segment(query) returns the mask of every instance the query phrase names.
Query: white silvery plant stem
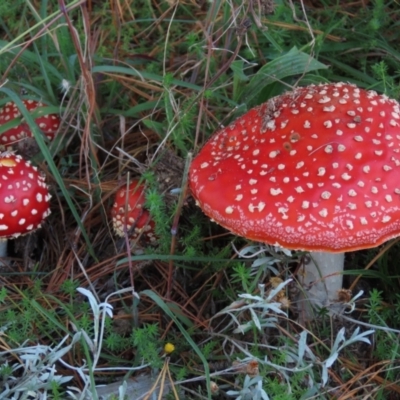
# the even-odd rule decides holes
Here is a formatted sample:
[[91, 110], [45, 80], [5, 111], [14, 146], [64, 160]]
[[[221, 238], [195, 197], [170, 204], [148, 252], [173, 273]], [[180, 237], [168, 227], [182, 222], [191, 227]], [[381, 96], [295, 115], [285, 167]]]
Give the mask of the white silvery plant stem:
[[[308, 302], [311, 307], [327, 307], [332, 303], [338, 301], [338, 291], [342, 289], [343, 277], [342, 273], [344, 265], [344, 253], [311, 252], [309, 262], [304, 266], [304, 270], [300, 272], [304, 292], [299, 300], [304, 302]], [[310, 314], [311, 310], [309, 306], [305, 305], [301, 305], [300, 309], [305, 311], [305, 318], [310, 320]]]

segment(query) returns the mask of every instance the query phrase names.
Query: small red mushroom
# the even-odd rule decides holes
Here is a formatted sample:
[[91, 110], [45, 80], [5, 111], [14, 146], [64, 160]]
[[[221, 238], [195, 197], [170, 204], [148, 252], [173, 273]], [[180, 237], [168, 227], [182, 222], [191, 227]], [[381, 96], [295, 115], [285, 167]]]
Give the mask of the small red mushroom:
[[[0, 144], [7, 147], [14, 145], [25, 138], [33, 136], [28, 124], [22, 121], [18, 126], [11, 128], [0, 135]], [[44, 134], [49, 140], [53, 140], [60, 125], [60, 117], [56, 114], [47, 114], [36, 118], [35, 121]], [[21, 118], [22, 114], [14, 102], [8, 102], [0, 111], [0, 126], [17, 118]], [[23, 103], [27, 110], [31, 112], [40, 107], [45, 107], [46, 105], [41, 102], [30, 100], [22, 100]]]
[[121, 187], [117, 192], [115, 196], [115, 200], [111, 212], [114, 231], [118, 236], [122, 237], [128, 234], [130, 239], [135, 240], [141, 238], [148, 243], [153, 243], [156, 241], [155, 228], [155, 224], [150, 215], [149, 211], [144, 207], [145, 199], [144, 185], [140, 184], [138, 180], [132, 180], [128, 187], [128, 192], [126, 185]]
[[7, 239], [17, 238], [22, 235], [28, 234], [39, 228], [50, 213], [49, 203], [51, 198], [44, 178], [35, 166], [32, 166], [30, 162], [11, 152], [0, 153], [0, 238], [1, 242], [0, 247], [0, 257], [6, 257], [6, 247]]
[[[317, 303], [324, 305], [337, 299], [337, 291], [342, 287], [343, 252], [375, 247], [400, 234], [400, 107], [398, 102], [385, 96], [344, 83], [333, 83], [300, 87], [276, 97], [254, 108], [214, 135], [195, 158], [190, 168], [189, 178], [191, 191], [198, 204], [208, 216], [234, 233], [253, 240], [290, 249], [312, 251], [312, 259], [323, 253], [325, 258], [318, 259], [318, 266], [306, 266], [306, 283], [318, 288]], [[326, 252], [337, 253], [339, 260], [330, 267], [325, 257]]]

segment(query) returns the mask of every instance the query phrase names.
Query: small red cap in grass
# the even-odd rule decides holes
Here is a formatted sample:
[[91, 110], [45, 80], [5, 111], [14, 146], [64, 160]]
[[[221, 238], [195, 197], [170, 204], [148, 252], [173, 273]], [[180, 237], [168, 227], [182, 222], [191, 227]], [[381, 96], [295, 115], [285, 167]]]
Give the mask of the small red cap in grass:
[[139, 180], [132, 180], [129, 185], [128, 192], [126, 185], [122, 187], [117, 191], [111, 213], [114, 231], [118, 236], [123, 237], [126, 231], [130, 235], [130, 239], [137, 239], [139, 236], [147, 242], [152, 243], [156, 241], [155, 231], [154, 233], [155, 224], [150, 215], [149, 211], [144, 208], [145, 198], [144, 185], [139, 184]]
[[[11, 146], [22, 140], [26, 137], [31, 137], [33, 136], [28, 124], [23, 122], [15, 127], [8, 130], [0, 135], [0, 144], [4, 146]], [[47, 114], [36, 118], [35, 121], [44, 134], [49, 140], [53, 140], [61, 122], [60, 117], [56, 114]], [[4, 124], [22, 116], [22, 115], [15, 103], [9, 101], [0, 111], [0, 125]], [[45, 104], [32, 100], [21, 100], [29, 112], [33, 112], [36, 108], [47, 106]]]
[[15, 238], [22, 235], [30, 233], [37, 229], [50, 213], [49, 203], [51, 198], [44, 178], [34, 165], [33, 167], [30, 162], [25, 160], [20, 156], [10, 152], [5, 152], [0, 154], [0, 238], [5, 239]]

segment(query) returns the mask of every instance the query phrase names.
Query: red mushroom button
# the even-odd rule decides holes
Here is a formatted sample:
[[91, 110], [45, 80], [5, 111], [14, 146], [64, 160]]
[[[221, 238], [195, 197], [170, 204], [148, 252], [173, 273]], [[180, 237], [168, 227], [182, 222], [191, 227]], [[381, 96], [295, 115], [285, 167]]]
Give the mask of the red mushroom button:
[[25, 234], [30, 233], [40, 227], [42, 223], [50, 213], [49, 202], [51, 197], [43, 176], [38, 172], [37, 168], [20, 156], [9, 152], [0, 153], [0, 238], [5, 239], [15, 238]]
[[[208, 216], [234, 233], [250, 239], [291, 249], [337, 253], [374, 247], [400, 234], [400, 108], [398, 102], [385, 96], [344, 83], [335, 83], [297, 88], [254, 108], [225, 128], [216, 133], [203, 148], [193, 162], [190, 169], [190, 188], [199, 205]], [[320, 276], [324, 277], [336, 271], [331, 271]]]
[[144, 208], [145, 198], [144, 185], [139, 184], [139, 180], [132, 180], [129, 185], [128, 190], [126, 186], [122, 187], [117, 191], [111, 213], [112, 217], [114, 231], [118, 236], [122, 237], [126, 234], [129, 234], [130, 239], [137, 240], [140, 236], [145, 242], [152, 243], [156, 242], [155, 230], [155, 224], [150, 215], [149, 211]]
[[[26, 137], [33, 137], [32, 133], [27, 123], [22, 123], [17, 126], [8, 130], [0, 135], [0, 144], [4, 146], [11, 146], [22, 140]], [[52, 141], [60, 125], [60, 117], [55, 114], [49, 114], [47, 115], [40, 116], [35, 119], [36, 123], [48, 139]], [[22, 116], [22, 115], [17, 106], [12, 102], [8, 102], [0, 111], [0, 125], [4, 124]], [[27, 109], [27, 110], [31, 112], [40, 107], [45, 107], [46, 105], [40, 102], [29, 100], [22, 100], [23, 103]]]

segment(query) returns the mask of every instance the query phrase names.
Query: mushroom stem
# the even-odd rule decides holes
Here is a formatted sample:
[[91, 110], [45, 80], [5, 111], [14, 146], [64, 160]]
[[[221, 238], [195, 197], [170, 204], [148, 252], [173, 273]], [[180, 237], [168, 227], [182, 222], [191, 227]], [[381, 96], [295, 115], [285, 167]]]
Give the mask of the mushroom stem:
[[338, 297], [338, 292], [342, 287], [343, 278], [342, 273], [344, 265], [344, 253], [311, 252], [310, 255], [310, 260], [304, 267], [302, 282], [305, 289], [305, 296], [310, 303], [310, 306], [325, 307], [329, 305], [329, 303], [337, 301]]
[[[7, 246], [8, 240], [6, 239], [0, 239], [0, 259], [6, 258], [7, 256]], [[0, 266], [5, 264], [1, 261], [0, 262]]]

